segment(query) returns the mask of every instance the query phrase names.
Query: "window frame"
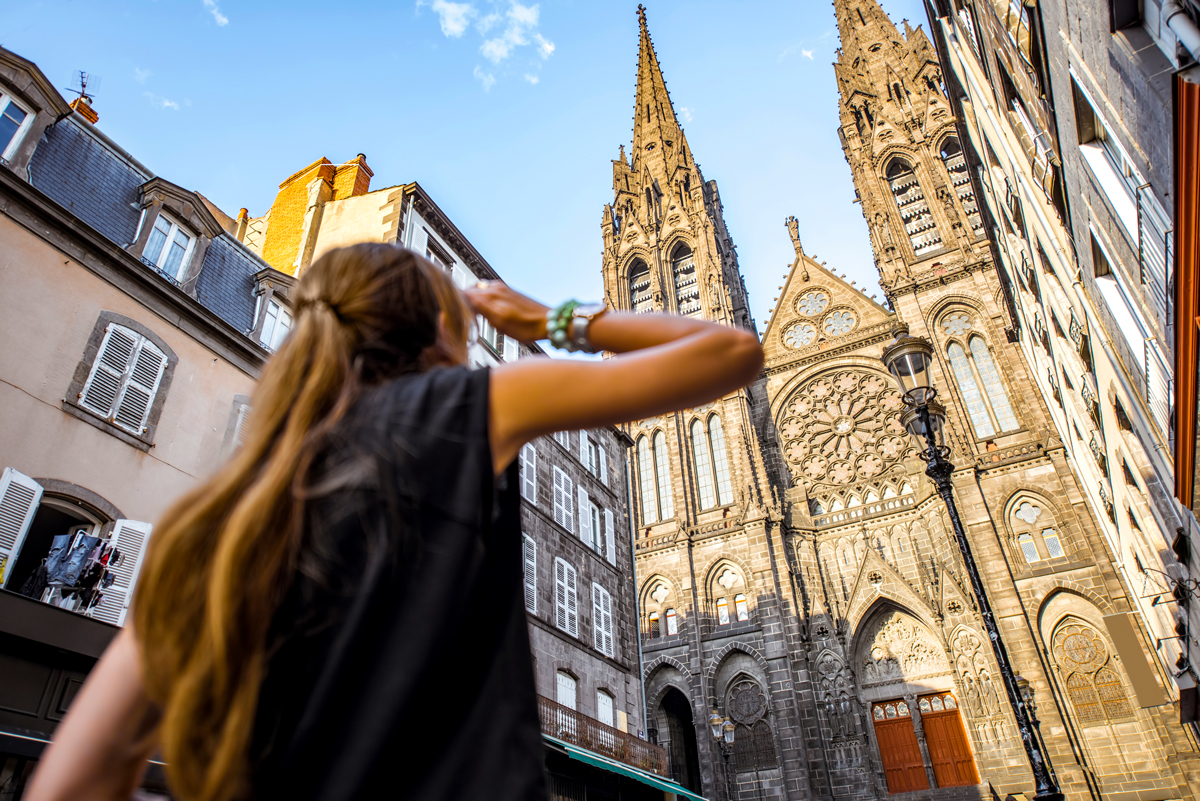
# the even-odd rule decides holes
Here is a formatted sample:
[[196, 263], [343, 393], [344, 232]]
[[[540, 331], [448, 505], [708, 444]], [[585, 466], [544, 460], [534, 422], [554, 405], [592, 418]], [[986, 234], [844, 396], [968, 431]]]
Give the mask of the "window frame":
[[[603, 689], [597, 689], [596, 694], [596, 706], [597, 714], [596, 719], [601, 723], [611, 728], [615, 728], [615, 699], [612, 694]], [[607, 704], [608, 718], [607, 722], [603, 717], [602, 712]], [[608, 699], [606, 705], [601, 699]]]
[[[182, 285], [190, 267], [192, 257], [195, 252], [199, 236], [191, 231], [188, 227], [180, 223], [164, 209], [160, 208], [153, 216], [153, 221], [149, 219], [154, 207], [143, 209], [143, 224], [149, 221], [151, 229], [140, 256], [142, 263], [154, 270], [177, 286]], [[167, 272], [163, 266], [174, 243], [175, 235], [181, 234], [188, 237], [188, 242], [174, 275]], [[155, 259], [151, 260], [145, 252], [150, 243], [150, 239], [158, 229], [159, 220], [167, 222], [168, 228], [161, 250]]]
[[[971, 425], [973, 438], [977, 441], [987, 441], [1012, 434], [1022, 430], [1022, 424], [1017, 415], [1009, 389], [1004, 382], [1003, 375], [987, 337], [973, 328], [958, 336], [947, 337], [943, 353], [949, 367], [948, 373], [953, 379], [961, 399], [967, 404], [963, 379], [971, 380], [982, 404], [991, 433], [981, 433], [968, 407], [967, 416]], [[977, 362], [971, 342], [977, 339], [991, 360], [998, 384], [1014, 421], [1013, 428], [1003, 428], [993, 398], [987, 391], [987, 384]], [[969, 375], [960, 376], [950, 349], [956, 347], [961, 351]]]
[[0, 152], [0, 159], [11, 164], [13, 158], [23, 143], [36, 118], [37, 114], [16, 98], [7, 92], [0, 91], [0, 116], [6, 112], [10, 104], [24, 112], [25, 116], [14, 132], [12, 138]]
[[576, 568], [561, 557], [555, 557], [555, 626], [560, 630], [574, 637], [579, 638], [578, 581], [578, 573]]
[[574, 503], [572, 496], [574, 485], [569, 475], [559, 467], [553, 466], [554, 486], [554, 522], [570, 533], [575, 533], [574, 516]]
[[522, 532], [522, 573], [525, 608], [527, 612], [536, 615], [537, 611], [537, 543], [530, 535]]
[[[256, 328], [259, 332], [258, 339], [258, 345], [271, 353], [275, 353], [290, 333], [295, 323], [294, 313], [289, 305], [277, 299], [273, 293], [265, 303], [262, 302], [263, 295], [259, 295], [259, 311], [263, 315], [261, 327], [256, 321]], [[286, 313], [288, 321], [283, 337], [274, 345], [266, 341], [266, 328], [271, 317], [272, 305], [277, 311], [271, 324], [272, 330], [272, 340], [283, 314]]]
[[537, 507], [537, 450], [532, 441], [524, 444], [519, 452], [519, 479], [520, 493], [522, 498]]

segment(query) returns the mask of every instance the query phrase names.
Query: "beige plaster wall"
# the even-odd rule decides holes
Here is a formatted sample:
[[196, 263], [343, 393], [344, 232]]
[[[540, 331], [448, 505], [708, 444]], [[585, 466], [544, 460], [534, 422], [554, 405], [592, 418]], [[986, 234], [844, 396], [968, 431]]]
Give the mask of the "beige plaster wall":
[[314, 254], [314, 260], [332, 249], [365, 241], [380, 242], [391, 229], [390, 224], [384, 222], [383, 217], [392, 211], [387, 195], [394, 191], [394, 187], [358, 196], [327, 202], [323, 208], [320, 228]]
[[[0, 343], [0, 435], [0, 467], [10, 466], [30, 476], [54, 478], [80, 485], [106, 498], [132, 519], [154, 522], [173, 500], [217, 467], [235, 394], [251, 394], [255, 379], [218, 356], [168, 321], [6, 218], [0, 216]], [[150, 451], [145, 453], [62, 410], [62, 402], [100, 313], [106, 309], [138, 321], [162, 338], [179, 358]]]

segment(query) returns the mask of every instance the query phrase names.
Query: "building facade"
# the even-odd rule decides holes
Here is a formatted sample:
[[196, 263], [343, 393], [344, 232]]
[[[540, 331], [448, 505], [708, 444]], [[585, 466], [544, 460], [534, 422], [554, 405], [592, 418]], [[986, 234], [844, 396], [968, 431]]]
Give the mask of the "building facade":
[[[649, 716], [680, 782], [698, 782], [709, 797], [726, 797], [725, 763], [705, 724], [711, 708], [737, 724], [728, 778], [733, 796], [877, 798], [900, 792], [929, 791], [929, 797], [980, 797], [1033, 790], [1030, 772], [944, 509], [900, 420], [904, 404], [878, 357], [899, 330], [928, 338], [935, 348], [934, 377], [947, 412], [958, 505], [1014, 667], [1032, 685], [1047, 751], [1068, 798], [1181, 798], [1194, 796], [1195, 744], [1175, 722], [1166, 673], [1084, 486], [1075, 448], [1064, 442], [1027, 362], [989, 234], [990, 215], [979, 199], [935, 47], [920, 29], [898, 30], [874, 0], [835, 2], [842, 47], [835, 68], [840, 98], [840, 134], [868, 226], [887, 306], [882, 306], [802, 251], [799, 220], [787, 220], [797, 255], [762, 336], [767, 362], [759, 383], [706, 409], [630, 426], [636, 550]], [[633, 310], [666, 309], [751, 327], [714, 184], [701, 179], [670, 106], [642, 15], [633, 151], [614, 165], [614, 203], [603, 212], [604, 276], [610, 304]], [[719, 495], [722, 463], [732, 489], [727, 501]], [[690, 270], [704, 291], [692, 302]], [[722, 437], [704, 436], [716, 418]]]
[[[1186, 198], [1175, 170], [1173, 89], [1193, 86], [1195, 55], [1186, 48], [1196, 32], [1197, 7], [1191, 4], [1074, 2], [1013, 8], [971, 1], [930, 7], [930, 17], [974, 170], [992, 220], [989, 224], [1020, 344], [1063, 443], [1071, 450], [1084, 493], [1143, 623], [1161, 647], [1155, 649], [1159, 669], [1172, 675], [1171, 701], [1183, 690], [1195, 693], [1194, 634], [1200, 609], [1175, 603], [1172, 580], [1200, 576], [1190, 550], [1198, 527], [1191, 507], [1191, 470], [1185, 464], [1194, 439], [1195, 399], [1176, 401], [1176, 372], [1194, 379], [1195, 365], [1176, 345], [1176, 293], [1195, 286], [1195, 281], [1176, 282], [1176, 263], [1190, 251], [1186, 240], [1177, 247], [1177, 198]], [[1183, 718], [1196, 720], [1194, 699]]]

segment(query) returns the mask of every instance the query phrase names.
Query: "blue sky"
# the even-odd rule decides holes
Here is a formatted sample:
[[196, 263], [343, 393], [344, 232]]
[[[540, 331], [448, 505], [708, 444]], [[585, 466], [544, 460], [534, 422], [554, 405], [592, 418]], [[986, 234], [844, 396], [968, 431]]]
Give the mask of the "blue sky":
[[[601, 296], [601, 211], [612, 196], [611, 161], [631, 137], [637, 50], [636, 3], [495, 0], [353, 3], [216, 0], [29, 0], [0, 4], [0, 45], [37, 63], [57, 87], [68, 88], [77, 69], [102, 78], [95, 102], [102, 129], [160, 176], [205, 195], [231, 215], [244, 206], [255, 216], [269, 208], [280, 180], [322, 156], [339, 163], [364, 152], [375, 174], [372, 189], [418, 180], [508, 282], [548, 302]], [[838, 35], [831, 2], [682, 2], [651, 0], [647, 6], [649, 26], [672, 98], [706, 179], [716, 178], [760, 330], [793, 254], [783, 218], [795, 214], [806, 251], [873, 291], [877, 284], [866, 232], [837, 136], [837, 97], [831, 68]], [[919, 0], [884, 0], [891, 18], [927, 25]]]

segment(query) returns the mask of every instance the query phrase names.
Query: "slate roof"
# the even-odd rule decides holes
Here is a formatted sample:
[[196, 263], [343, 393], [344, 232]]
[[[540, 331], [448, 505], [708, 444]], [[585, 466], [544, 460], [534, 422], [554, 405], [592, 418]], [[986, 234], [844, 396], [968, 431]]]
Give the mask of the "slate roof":
[[137, 169], [99, 139], [89, 134], [71, 117], [48, 129], [36, 148], [30, 165], [33, 185], [82, 220], [122, 248], [133, 241], [140, 215], [138, 208], [138, 187], [154, 176]]
[[[49, 128], [35, 149], [30, 168], [32, 185], [123, 249], [133, 242], [141, 213], [139, 206], [139, 187], [156, 176], [132, 162], [128, 157], [88, 130], [88, 126], [72, 116]], [[214, 239], [208, 247], [196, 285], [196, 300], [237, 329], [246, 332], [253, 328], [255, 308], [253, 275], [268, 266], [226, 232]]]

